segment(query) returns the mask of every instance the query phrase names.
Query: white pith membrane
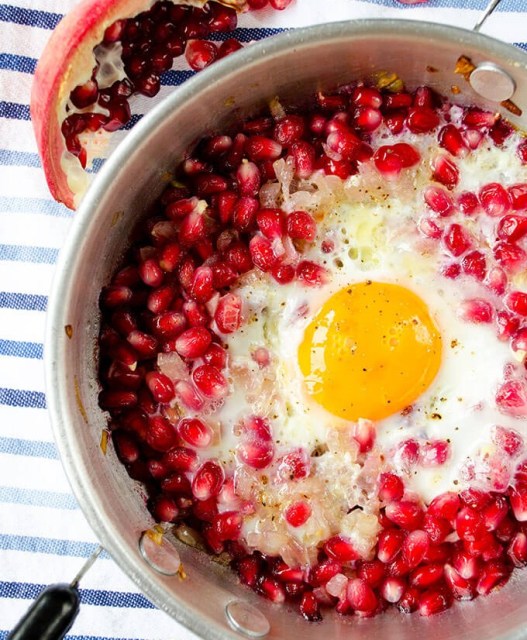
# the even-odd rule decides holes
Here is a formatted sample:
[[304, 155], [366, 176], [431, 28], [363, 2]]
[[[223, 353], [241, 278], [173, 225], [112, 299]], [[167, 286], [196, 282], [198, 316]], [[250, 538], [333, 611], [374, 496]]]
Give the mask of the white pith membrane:
[[[481, 297], [500, 310], [504, 304], [485, 284], [463, 275], [453, 281], [439, 274], [441, 266], [452, 261], [439, 240], [425, 239], [416, 226], [421, 217], [431, 215], [423, 200], [423, 189], [432, 182], [430, 160], [438, 154], [437, 132], [417, 135], [407, 132], [394, 136], [382, 125], [372, 136], [372, 146], [407, 142], [419, 150], [422, 161], [390, 182], [380, 175], [371, 162], [361, 163], [359, 173], [345, 180], [316, 172], [307, 180], [294, 180], [292, 166], [282, 159], [274, 163], [279, 182], [268, 183], [259, 190], [262, 207], [280, 207], [286, 212], [306, 209], [318, 220], [316, 241], [305, 245], [301, 257], [325, 266], [330, 275], [327, 285], [308, 287], [299, 282], [279, 286], [270, 275], [253, 268], [231, 290], [242, 298], [244, 323], [236, 333], [222, 337], [228, 348], [229, 362], [225, 372], [231, 389], [225, 400], [197, 414], [215, 429], [213, 445], [199, 451], [201, 460], [217, 458], [234, 481], [235, 496], [217, 502], [220, 513], [235, 510], [245, 513], [241, 539], [248, 549], [272, 556], [280, 555], [290, 567], [316, 564], [320, 544], [337, 533], [349, 539], [362, 559], [372, 559], [379, 531], [378, 474], [392, 469], [405, 481], [406, 497], [425, 505], [444, 491], [459, 491], [467, 486], [504, 493], [525, 450], [515, 458], [507, 458], [492, 440], [493, 431], [497, 425], [515, 430], [527, 438], [527, 421], [501, 412], [494, 399], [507, 370], [519, 378], [526, 372], [507, 342], [498, 340], [494, 324], [475, 324], [462, 319], [458, 312], [463, 301]], [[424, 301], [441, 334], [443, 343], [442, 365], [434, 381], [409, 410], [388, 417], [375, 424], [376, 440], [372, 451], [362, 454], [354, 437], [357, 425], [332, 415], [308, 396], [298, 362], [298, 348], [307, 325], [326, 300], [344, 286], [369, 280], [399, 284], [416, 293]], [[527, 169], [513, 153], [519, 137], [514, 133], [501, 149], [484, 139], [481, 147], [456, 160], [461, 179], [452, 194], [468, 190], [477, 193], [483, 185], [496, 181], [506, 186], [527, 181]], [[271, 426], [275, 450], [273, 462], [266, 468], [256, 471], [237, 458], [242, 421], [251, 414], [265, 418]], [[442, 465], [419, 463], [408, 468], [397, 456], [398, 445], [411, 438], [423, 445], [441, 439], [449, 444], [449, 459]], [[497, 220], [482, 212], [469, 217], [460, 212], [435, 222], [445, 227], [458, 221], [477, 240], [472, 248], [491, 253]], [[311, 471], [302, 480], [284, 477], [283, 456], [300, 451]], [[312, 512], [305, 525], [291, 527], [283, 515], [288, 506], [300, 500], [308, 502]], [[159, 369], [169, 375], [184, 375], [176, 354], [158, 356]], [[261, 368], [253, 356], [260, 347], [269, 350], [271, 364]], [[510, 278], [511, 289], [526, 289], [526, 274], [521, 272]], [[463, 111], [454, 105], [450, 111], [452, 122], [458, 125]], [[329, 254], [321, 251], [321, 242], [330, 241], [335, 248]]]

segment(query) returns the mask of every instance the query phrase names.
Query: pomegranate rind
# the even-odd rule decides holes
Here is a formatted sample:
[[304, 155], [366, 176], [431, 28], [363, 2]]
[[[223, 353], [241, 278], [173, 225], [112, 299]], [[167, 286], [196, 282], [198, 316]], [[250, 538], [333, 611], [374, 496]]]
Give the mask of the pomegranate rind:
[[[68, 152], [61, 130], [62, 123], [67, 117], [66, 107], [72, 90], [89, 79], [96, 63], [93, 50], [102, 41], [106, 28], [119, 19], [126, 19], [148, 10], [155, 4], [156, 0], [82, 0], [60, 22], [52, 34], [38, 62], [32, 87], [30, 111], [38, 149], [48, 186], [54, 199], [72, 209], [77, 208], [88, 185], [88, 174], [82, 168], [78, 159]], [[211, 0], [240, 11], [246, 9], [246, 0]], [[173, 0], [175, 4], [203, 7], [208, 0]]]

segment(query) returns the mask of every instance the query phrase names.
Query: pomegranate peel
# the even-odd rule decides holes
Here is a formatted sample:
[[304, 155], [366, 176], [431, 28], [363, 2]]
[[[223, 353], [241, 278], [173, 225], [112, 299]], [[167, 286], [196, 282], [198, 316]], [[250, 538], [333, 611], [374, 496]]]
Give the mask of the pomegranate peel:
[[[83, 0], [64, 17], [53, 32], [39, 60], [35, 73], [30, 103], [30, 111], [38, 148], [49, 189], [54, 198], [73, 210], [77, 207], [88, 185], [88, 176], [77, 157], [68, 151], [61, 127], [68, 114], [68, 105], [72, 91], [92, 78], [93, 69], [98, 65], [93, 51], [103, 40], [106, 29], [117, 21], [131, 18], [151, 8], [155, 3], [151, 0]], [[111, 133], [99, 129], [93, 137], [93, 150], [105, 145]], [[240, 11], [246, 8], [246, 0], [210, 0]], [[170, 0], [174, 3], [201, 8], [208, 0]], [[90, 147], [87, 160], [88, 165], [93, 152]]]

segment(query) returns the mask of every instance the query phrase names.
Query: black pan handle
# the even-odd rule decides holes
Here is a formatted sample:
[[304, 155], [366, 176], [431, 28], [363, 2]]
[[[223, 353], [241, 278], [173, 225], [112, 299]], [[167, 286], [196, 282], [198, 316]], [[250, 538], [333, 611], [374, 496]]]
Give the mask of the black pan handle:
[[39, 596], [31, 606], [25, 615], [7, 637], [7, 640], [62, 640], [71, 627], [78, 614], [80, 605], [80, 596], [76, 587], [69, 584], [56, 584], [47, 587]]

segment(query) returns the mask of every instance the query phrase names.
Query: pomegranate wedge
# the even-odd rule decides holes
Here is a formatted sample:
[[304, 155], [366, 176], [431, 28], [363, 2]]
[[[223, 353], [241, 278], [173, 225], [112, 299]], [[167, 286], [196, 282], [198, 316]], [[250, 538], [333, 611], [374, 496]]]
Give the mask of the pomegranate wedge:
[[54, 198], [72, 209], [78, 205], [87, 187], [89, 179], [86, 170], [104, 147], [111, 132], [126, 124], [131, 116], [128, 98], [136, 92], [151, 97], [159, 91], [159, 75], [171, 68], [174, 57], [184, 54], [187, 41], [205, 37], [213, 31], [231, 31], [236, 25], [236, 11], [244, 10], [246, 0], [183, 0], [176, 2], [170, 0], [154, 3], [150, 0], [84, 0], [65, 16], [53, 33], [37, 65], [32, 92], [30, 109], [38, 147], [49, 188]]

